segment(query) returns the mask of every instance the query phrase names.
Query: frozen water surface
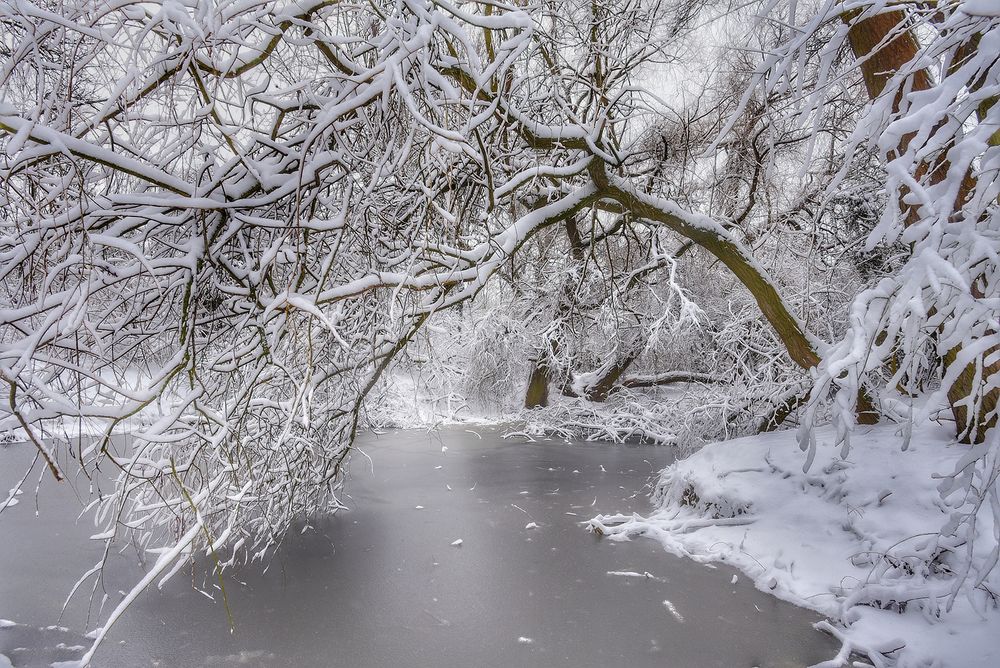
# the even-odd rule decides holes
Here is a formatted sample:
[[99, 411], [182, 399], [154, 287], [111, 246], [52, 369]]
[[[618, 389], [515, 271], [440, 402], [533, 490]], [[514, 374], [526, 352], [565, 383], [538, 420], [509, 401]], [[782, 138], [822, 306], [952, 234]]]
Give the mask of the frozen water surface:
[[[644, 484], [672, 457], [669, 448], [512, 441], [485, 430], [481, 439], [457, 427], [436, 433], [403, 432], [364, 437], [359, 447], [372, 459], [354, 455], [345, 499], [352, 510], [313, 523], [313, 531], [289, 537], [268, 566], [243, 569], [225, 580], [237, 630], [230, 635], [224, 608], [191, 586], [220, 597], [202, 568], [184, 570], [163, 588], [142, 594], [99, 651], [94, 666], [301, 666], [305, 667], [432, 666], [437, 667], [588, 666], [761, 668], [802, 666], [833, 657], [838, 646], [811, 626], [818, 616], [758, 591], [724, 567], [713, 569], [665, 554], [655, 541], [612, 542], [587, 533], [581, 523], [598, 513], [650, 511]], [[18, 505], [0, 513], [0, 620], [0, 652], [19, 668], [78, 658], [87, 640], [86, 597], [77, 599], [60, 621], [59, 607], [75, 580], [101, 556], [100, 543], [85, 539], [96, 532], [88, 520], [74, 521], [80, 504], [71, 486], [44, 481], [36, 518], [36, 498], [27, 485]], [[109, 607], [141, 574], [132, 554], [115, 558], [96, 602], [107, 592]], [[21, 476], [33, 452], [21, 445], [0, 450], [0, 489], [8, 490]]]

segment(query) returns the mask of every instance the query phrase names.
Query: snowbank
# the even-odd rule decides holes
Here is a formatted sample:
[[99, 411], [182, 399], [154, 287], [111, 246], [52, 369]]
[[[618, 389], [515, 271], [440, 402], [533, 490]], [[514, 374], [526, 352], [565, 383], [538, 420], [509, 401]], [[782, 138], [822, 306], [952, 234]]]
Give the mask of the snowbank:
[[[640, 534], [658, 539], [668, 551], [702, 561], [725, 561], [743, 570], [761, 590], [828, 615], [833, 622], [821, 626], [844, 640], [843, 652], [823, 666], [856, 665], [971, 668], [1000, 666], [1000, 616], [996, 596], [1000, 594], [1000, 574], [995, 569], [978, 585], [975, 568], [969, 578], [959, 578], [962, 564], [987, 564], [997, 546], [995, 519], [987, 508], [978, 513], [971, 556], [968, 541], [950, 540], [946, 527], [952, 518], [968, 510], [968, 496], [941, 498], [940, 476], [951, 474], [969, 447], [956, 444], [949, 431], [927, 423], [915, 429], [905, 452], [898, 426], [880, 426], [857, 432], [848, 458], [842, 461], [839, 448], [831, 447], [832, 433], [819, 428], [816, 433], [820, 446], [809, 472], [802, 472], [806, 456], [798, 449], [794, 432], [780, 432], [713, 444], [663, 470], [655, 497], [659, 510], [651, 516], [599, 516], [590, 521], [592, 529], [620, 541]], [[853, 664], [859, 653], [866, 661]], [[960, 582], [957, 596], [950, 595]]]

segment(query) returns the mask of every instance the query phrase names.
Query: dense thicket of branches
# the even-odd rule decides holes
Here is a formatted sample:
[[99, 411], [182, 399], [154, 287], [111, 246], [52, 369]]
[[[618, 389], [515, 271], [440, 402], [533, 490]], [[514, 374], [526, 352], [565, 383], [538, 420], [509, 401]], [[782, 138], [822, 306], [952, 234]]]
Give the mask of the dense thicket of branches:
[[[394, 360], [427, 370], [454, 394], [443, 350], [465, 350], [462, 367], [541, 406], [565, 394], [549, 418], [570, 427], [597, 403], [610, 400], [631, 417], [605, 434], [670, 438], [676, 430], [648, 417], [679, 382], [691, 431], [704, 435], [773, 428], [806, 402], [808, 426], [831, 404], [845, 442], [856, 419], [929, 413], [951, 402], [961, 436], [988, 443], [955, 481], [996, 503], [997, 288], [998, 20], [968, 3], [770, 2], [747, 11], [691, 0], [523, 3], [420, 1], [353, 3], [319, 0], [224, 3], [41, 2], [1, 1], [0, 193], [0, 374], [6, 387], [3, 425], [22, 429], [58, 478], [66, 465], [89, 471], [104, 461], [120, 470], [116, 489], [97, 503], [108, 541], [132, 538], [143, 548], [167, 547], [146, 581], [165, 576], [198, 547], [225, 563], [262, 556], [303, 515], [338, 508], [337, 485], [363, 410]], [[707, 41], [731, 45], [753, 12], [762, 17], [739, 50], [713, 46], [713, 61], [698, 57]], [[909, 39], [889, 76], [875, 62]], [[68, 449], [66, 435], [95, 428], [100, 438]]]

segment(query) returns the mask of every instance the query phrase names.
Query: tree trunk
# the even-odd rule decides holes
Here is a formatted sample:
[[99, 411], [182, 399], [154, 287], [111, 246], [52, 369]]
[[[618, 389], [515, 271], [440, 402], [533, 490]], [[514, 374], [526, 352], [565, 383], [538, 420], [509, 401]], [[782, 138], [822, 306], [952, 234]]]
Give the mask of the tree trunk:
[[718, 258], [739, 280], [750, 291], [762, 312], [779, 337], [793, 361], [806, 370], [818, 365], [820, 361], [815, 345], [807, 334], [802, 324], [790, 311], [770, 279], [750, 256], [745, 249], [722, 230], [688, 220], [677, 215], [654, 199], [628, 189], [622, 185], [609, 183], [605, 177], [603, 184], [595, 178], [606, 194], [634, 216], [661, 224], [701, 246]]
[[[918, 50], [918, 43], [909, 30], [902, 30], [896, 36], [877, 51], [873, 51], [887, 36], [905, 22], [906, 17], [902, 9], [878, 14], [860, 21], [853, 21], [863, 10], [853, 10], [842, 15], [843, 21], [849, 25], [848, 40], [855, 56], [860, 61], [860, 67], [869, 96], [873, 100], [881, 95], [887, 82], [901, 67], [915, 58]], [[913, 90], [928, 90], [931, 86], [930, 74], [924, 70], [919, 70], [913, 80]], [[900, 95], [898, 92], [893, 107], [897, 110], [900, 100]]]
[[[853, 10], [843, 14], [842, 19], [849, 24], [848, 39], [854, 55], [860, 62], [860, 67], [870, 99], [874, 100], [882, 94], [889, 79], [898, 71], [916, 58], [919, 47], [916, 38], [909, 29], [900, 29], [906, 23], [906, 13], [900, 10], [883, 13], [852, 23], [862, 10]], [[995, 390], [985, 394], [973, 417], [962, 402], [973, 396], [976, 386], [1000, 370], [1000, 360], [987, 366], [984, 360], [997, 352], [995, 347], [964, 368], [947, 392], [959, 439], [966, 443], [978, 443], [982, 441], [988, 429], [996, 425], [995, 411], [1000, 390]], [[935, 163], [919, 165], [915, 178], [929, 177], [931, 184], [938, 183], [946, 177], [950, 165], [945, 159]], [[933, 85], [930, 73], [925, 70], [919, 70], [912, 75], [911, 91], [929, 90]], [[975, 186], [973, 175], [966, 173], [954, 206], [958, 210]], [[961, 351], [960, 345], [947, 352], [942, 360], [946, 373]], [[981, 104], [977, 115], [983, 120], [996, 102], [995, 98]], [[915, 207], [908, 213], [903, 225], [910, 226], [919, 220]], [[898, 152], [905, 152], [913, 134], [902, 136]], [[978, 49], [979, 35], [974, 35], [966, 45], [967, 49]], [[898, 111], [902, 92], [897, 90], [893, 103], [893, 111]], [[991, 138], [990, 144], [1000, 143], [1000, 131]], [[882, 41], [894, 32], [894, 37], [875, 51]]]
[[[548, 406], [549, 382], [555, 382], [552, 365], [553, 361], [558, 358], [562, 348], [559, 334], [548, 341], [548, 350], [542, 350], [533, 365], [530, 374], [524, 404], [525, 409]], [[563, 321], [571, 314], [577, 282], [568, 276], [561, 285], [552, 319], [560, 330], [564, 330]], [[571, 216], [564, 221], [572, 260], [578, 267], [582, 265], [584, 257], [582, 240], [575, 217]]]
[[524, 407], [528, 409], [547, 406], [549, 402], [548, 395], [548, 366], [543, 358], [534, 362], [529, 377], [528, 385], [525, 397]]
[[603, 372], [595, 381], [585, 388], [585, 395], [588, 400], [598, 402], [604, 402], [612, 392], [621, 377], [638, 357], [643, 347], [635, 344], [628, 352], [603, 368]]
[[[987, 431], [997, 425], [996, 411], [1000, 390], [994, 389], [983, 394], [982, 400], [976, 408], [974, 415], [970, 415], [969, 409], [963, 402], [974, 396], [976, 390], [992, 376], [1000, 371], [1000, 359], [989, 365], [984, 365], [984, 359], [995, 357], [1000, 353], [1000, 345], [989, 348], [986, 354], [978, 357], [976, 361], [966, 366], [955, 381], [949, 388], [947, 394], [956, 423], [957, 435], [960, 442], [970, 444], [983, 442]], [[946, 369], [953, 364], [956, 358], [961, 351], [961, 347], [955, 347], [945, 355], [944, 364]]]

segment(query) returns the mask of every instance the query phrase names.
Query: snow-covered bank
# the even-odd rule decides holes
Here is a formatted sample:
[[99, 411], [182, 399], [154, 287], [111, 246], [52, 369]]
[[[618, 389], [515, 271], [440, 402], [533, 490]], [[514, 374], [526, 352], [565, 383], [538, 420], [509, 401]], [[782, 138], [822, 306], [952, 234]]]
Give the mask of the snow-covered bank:
[[[970, 501], [963, 491], [944, 498], [938, 487], [969, 451], [969, 446], [957, 445], [948, 430], [928, 423], [915, 428], [908, 448], [904, 452], [899, 427], [882, 425], [856, 433], [850, 455], [842, 461], [839, 448], [831, 447], [832, 433], [820, 428], [816, 433], [820, 446], [809, 472], [803, 473], [804, 455], [797, 446], [795, 432], [780, 432], [713, 444], [663, 470], [655, 497], [659, 510], [651, 516], [597, 516], [590, 527], [618, 541], [641, 535], [657, 538], [667, 550], [702, 561], [724, 561], [741, 569], [764, 591], [828, 615], [833, 622], [829, 630], [844, 638], [844, 652], [824, 666], [971, 667], [1000, 666], [1000, 575], [995, 568], [980, 583], [976, 568], [963, 580], [960, 566], [970, 562], [968, 541], [950, 536], [949, 521], [967, 511]], [[971, 561], [980, 568], [994, 560], [998, 543], [996, 520], [987, 507], [978, 512]], [[851, 663], [850, 651], [866, 656], [866, 662]], [[959, 584], [957, 597], [950, 593]]]

